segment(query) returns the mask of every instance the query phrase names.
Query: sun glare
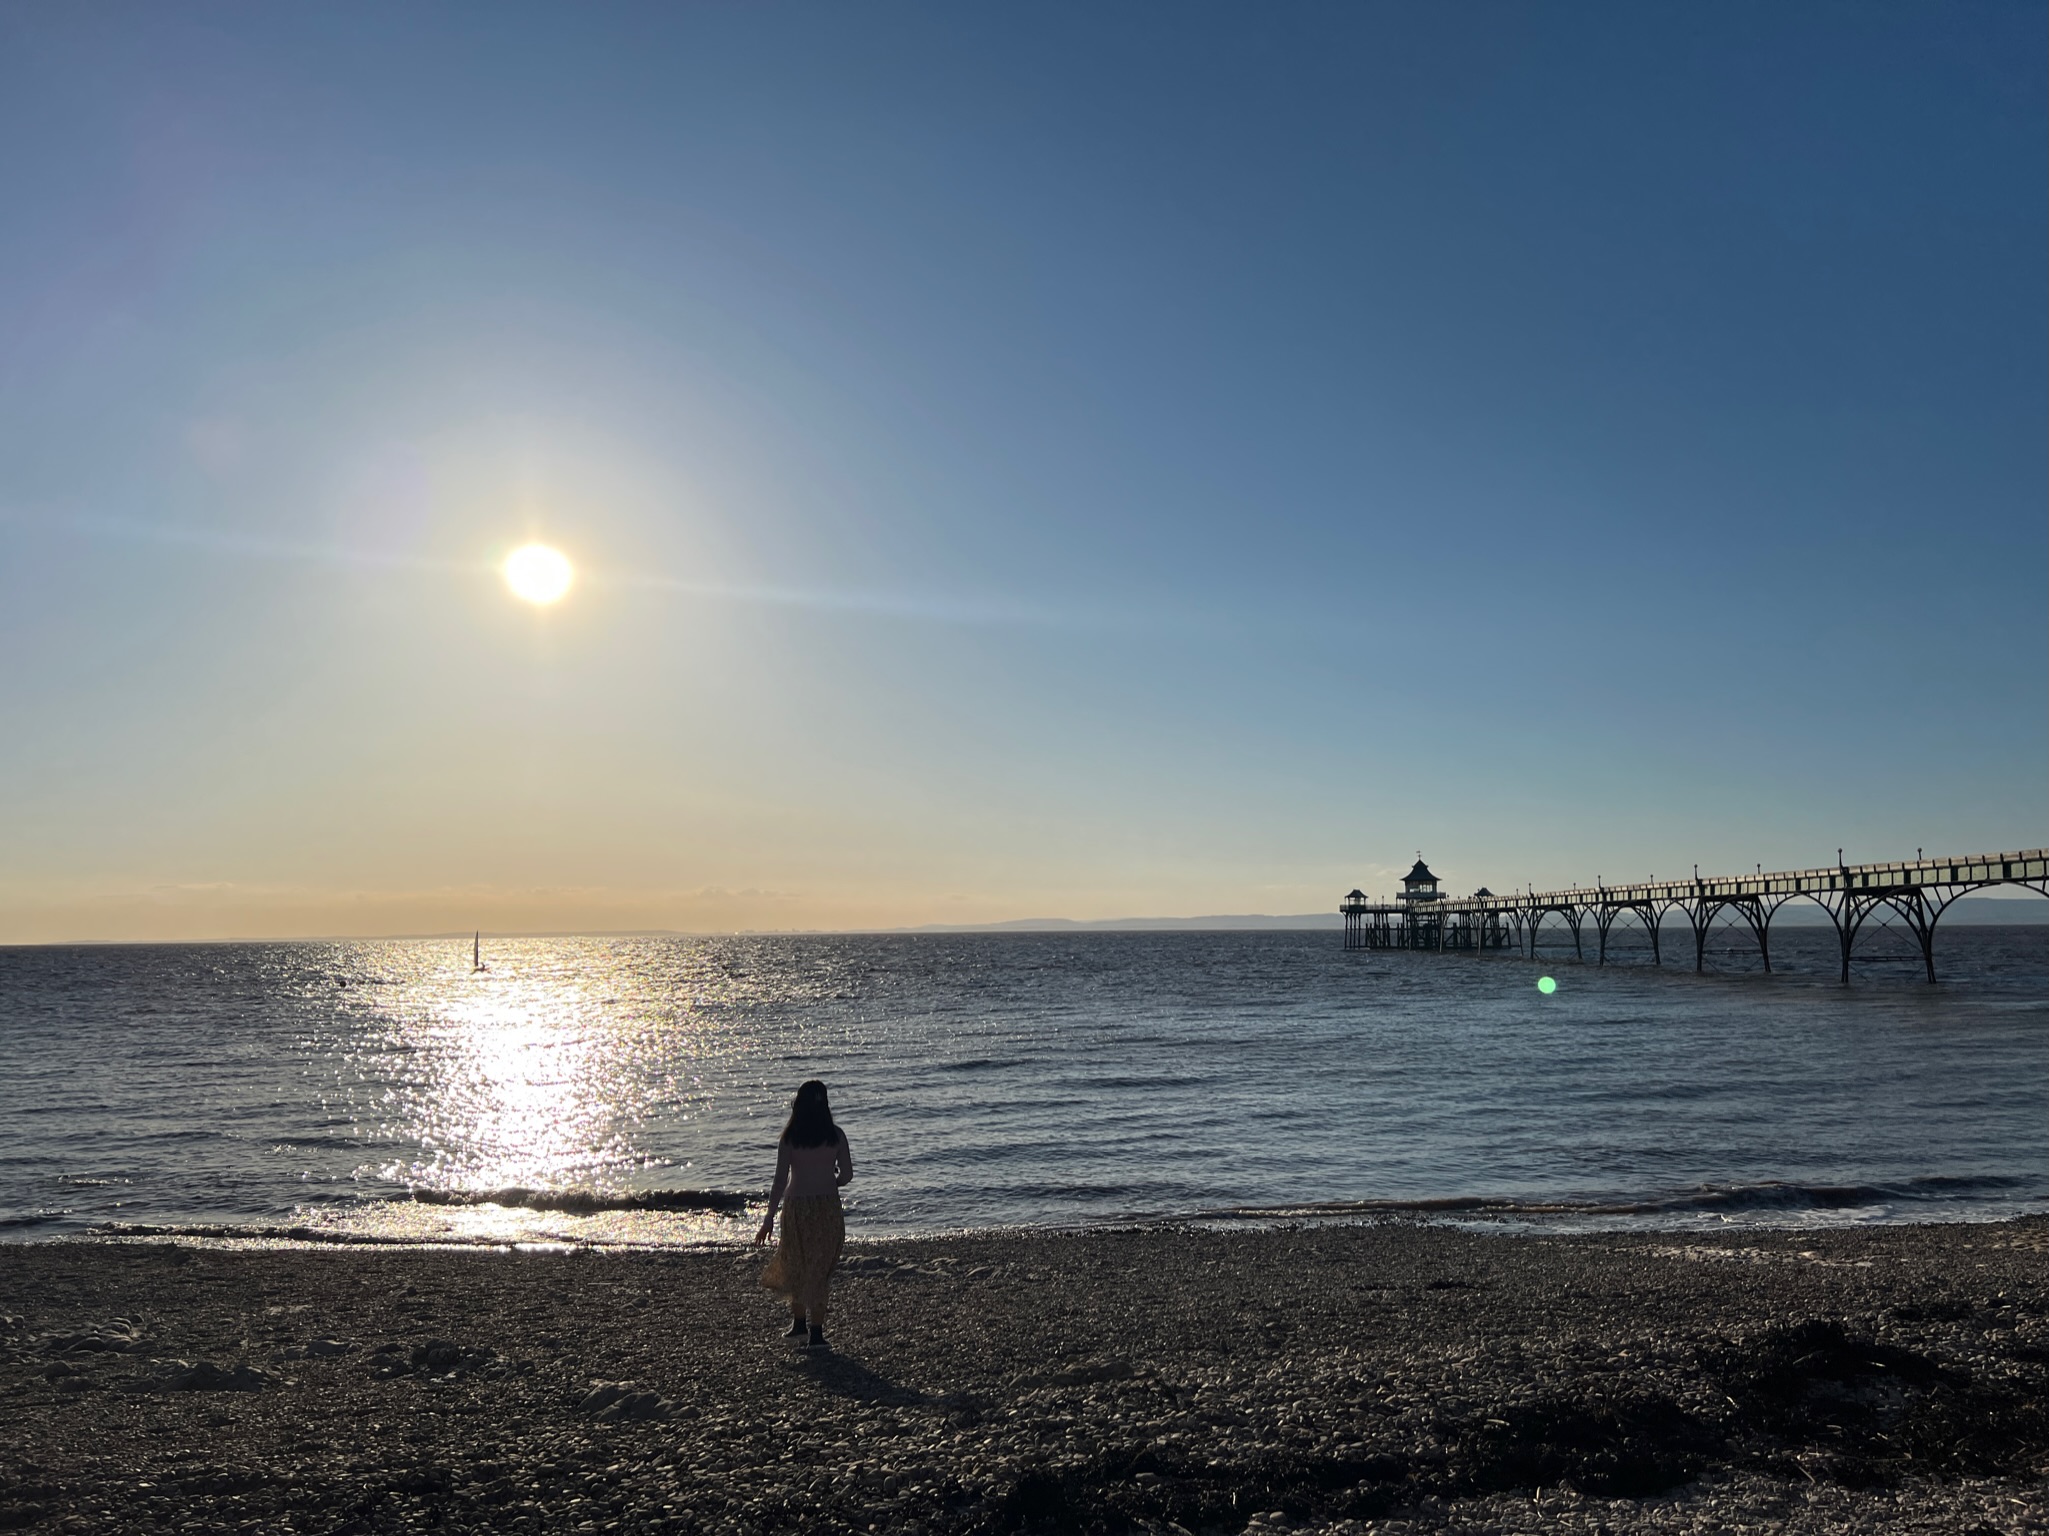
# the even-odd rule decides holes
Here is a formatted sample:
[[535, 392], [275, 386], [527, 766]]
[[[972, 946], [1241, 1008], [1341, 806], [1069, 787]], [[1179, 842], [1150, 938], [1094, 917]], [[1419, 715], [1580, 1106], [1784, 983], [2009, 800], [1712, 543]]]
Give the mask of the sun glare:
[[550, 604], [561, 598], [569, 588], [574, 574], [571, 562], [559, 551], [546, 545], [530, 544], [513, 551], [504, 562], [503, 574], [509, 588], [517, 597], [535, 604]]

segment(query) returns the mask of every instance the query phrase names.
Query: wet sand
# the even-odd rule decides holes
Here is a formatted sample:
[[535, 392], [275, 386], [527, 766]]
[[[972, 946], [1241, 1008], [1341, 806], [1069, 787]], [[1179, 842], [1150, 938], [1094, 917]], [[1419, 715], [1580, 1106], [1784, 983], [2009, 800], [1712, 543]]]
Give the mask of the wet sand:
[[723, 1252], [544, 1255], [438, 1251], [225, 1251], [142, 1244], [0, 1247], [0, 1529], [348, 1531], [1226, 1531], [2049, 1530], [2049, 1220], [2005, 1224], [1796, 1233], [1511, 1237], [1402, 1224], [1229, 1234], [1181, 1230], [983, 1236], [850, 1248], [825, 1357], [797, 1353], [779, 1338], [784, 1319], [755, 1283], [761, 1258]]

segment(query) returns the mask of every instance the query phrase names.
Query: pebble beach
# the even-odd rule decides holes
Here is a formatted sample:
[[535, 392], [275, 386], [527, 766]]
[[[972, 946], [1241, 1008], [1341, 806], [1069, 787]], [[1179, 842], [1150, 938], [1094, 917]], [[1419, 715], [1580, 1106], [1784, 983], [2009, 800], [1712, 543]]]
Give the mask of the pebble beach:
[[38, 1531], [643, 1531], [820, 1532], [2049, 1531], [2049, 1345], [2043, 1279], [2049, 1220], [1997, 1224], [1672, 1234], [1511, 1235], [1406, 1222], [1237, 1232], [1181, 1228], [984, 1234], [851, 1247], [836, 1285], [829, 1353], [791, 1349], [753, 1250], [521, 1252], [74, 1242], [0, 1247], [0, 1529]]

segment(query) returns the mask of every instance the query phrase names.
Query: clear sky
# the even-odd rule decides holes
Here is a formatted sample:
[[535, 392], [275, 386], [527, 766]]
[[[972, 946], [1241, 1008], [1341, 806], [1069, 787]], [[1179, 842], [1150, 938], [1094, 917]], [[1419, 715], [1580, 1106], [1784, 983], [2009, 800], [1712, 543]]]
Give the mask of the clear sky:
[[[580, 928], [770, 928], [1327, 909], [1352, 885], [1383, 891], [1420, 848], [1455, 890], [2006, 847], [2049, 843], [2049, 117], [2041, 4], [135, 5], [0, 2], [0, 940]], [[513, 600], [497, 566], [531, 537], [571, 557], [576, 585], [547, 609]]]

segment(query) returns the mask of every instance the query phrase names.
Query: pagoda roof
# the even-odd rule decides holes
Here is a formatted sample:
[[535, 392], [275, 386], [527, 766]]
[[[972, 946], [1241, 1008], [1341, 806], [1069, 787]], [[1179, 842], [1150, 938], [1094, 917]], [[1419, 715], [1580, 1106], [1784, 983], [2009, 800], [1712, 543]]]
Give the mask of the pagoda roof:
[[1409, 873], [1404, 878], [1404, 885], [1422, 882], [1436, 883], [1438, 878], [1427, 867], [1420, 857], [1419, 857]]

